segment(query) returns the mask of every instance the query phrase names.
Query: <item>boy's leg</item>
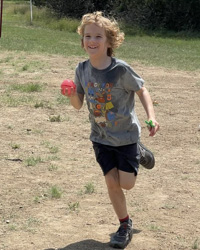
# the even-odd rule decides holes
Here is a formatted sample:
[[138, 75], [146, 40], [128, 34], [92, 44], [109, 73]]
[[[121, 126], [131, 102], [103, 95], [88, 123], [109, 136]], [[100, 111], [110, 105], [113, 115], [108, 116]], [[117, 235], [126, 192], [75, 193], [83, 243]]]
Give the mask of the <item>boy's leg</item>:
[[119, 179], [120, 185], [122, 189], [129, 190], [133, 188], [135, 184], [137, 176], [136, 177], [134, 172], [132, 173], [127, 172], [119, 170], [118, 173], [119, 171]]
[[114, 168], [108, 172], [105, 176], [105, 180], [107, 185], [108, 191], [108, 193], [114, 209], [119, 219], [125, 218], [128, 214], [127, 212], [126, 201], [124, 193], [122, 189], [130, 190], [135, 185], [136, 177], [134, 173], [130, 173], [122, 171], [116, 169], [118, 168]]
[[[130, 189], [134, 186], [136, 179], [136, 177], [134, 173], [129, 173], [122, 171], [116, 169], [118, 168], [115, 168], [111, 170], [105, 175], [105, 180], [107, 185], [109, 196], [112, 203], [114, 209], [119, 220], [120, 220], [129, 216], [128, 215], [125, 196], [123, 191], [122, 188], [129, 190]], [[110, 245], [113, 247], [119, 248], [123, 248], [128, 245], [128, 244], [131, 240], [132, 236], [132, 222], [129, 218], [129, 220], [122, 223], [120, 225], [119, 229], [111, 239]]]
[[116, 214], [119, 219], [124, 218], [127, 216], [127, 210], [125, 196], [123, 191], [120, 185], [119, 173], [117, 169], [118, 168], [114, 168], [108, 172], [105, 176], [105, 179], [108, 190], [108, 193], [114, 209]]

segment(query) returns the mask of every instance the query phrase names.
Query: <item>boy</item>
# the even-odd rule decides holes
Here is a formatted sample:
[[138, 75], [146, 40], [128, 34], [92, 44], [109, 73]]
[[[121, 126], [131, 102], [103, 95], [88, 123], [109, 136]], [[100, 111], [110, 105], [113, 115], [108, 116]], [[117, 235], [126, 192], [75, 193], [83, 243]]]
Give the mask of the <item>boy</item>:
[[118, 231], [111, 238], [110, 245], [115, 248], [126, 248], [132, 237], [132, 222], [128, 214], [125, 197], [123, 189], [129, 190], [134, 187], [138, 171], [139, 163], [148, 169], [153, 168], [155, 162], [153, 154], [139, 142], [141, 128], [134, 110], [134, 98], [135, 92], [139, 97], [141, 102], [146, 112], [148, 121], [152, 120], [153, 126], [149, 128], [149, 136], [154, 136], [159, 129], [159, 125], [155, 118], [154, 110], [150, 96], [146, 88], [143, 86], [144, 82], [133, 70], [128, 64], [123, 61], [113, 57], [113, 50], [121, 45], [124, 39], [124, 33], [120, 32], [117, 22], [104, 17], [101, 12], [94, 12], [83, 16], [81, 24], [78, 28], [78, 32], [82, 38], [82, 46], [89, 56], [89, 60], [79, 63], [76, 69], [75, 80], [76, 88], [71, 88], [70, 95], [66, 90], [66, 96], [68, 96], [73, 107], [79, 110], [82, 107], [85, 95], [87, 103], [91, 125], [91, 133], [90, 138], [92, 142], [97, 161], [100, 165], [104, 174], [109, 196], [115, 212], [119, 220], [120, 224]]

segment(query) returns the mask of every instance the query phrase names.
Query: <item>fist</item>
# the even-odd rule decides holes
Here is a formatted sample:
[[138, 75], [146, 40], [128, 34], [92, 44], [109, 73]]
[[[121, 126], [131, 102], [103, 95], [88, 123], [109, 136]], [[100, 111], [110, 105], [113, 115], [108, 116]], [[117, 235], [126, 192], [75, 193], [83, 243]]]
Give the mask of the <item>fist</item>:
[[70, 96], [75, 93], [76, 89], [76, 86], [72, 80], [67, 79], [63, 81], [61, 85], [61, 93], [64, 95]]

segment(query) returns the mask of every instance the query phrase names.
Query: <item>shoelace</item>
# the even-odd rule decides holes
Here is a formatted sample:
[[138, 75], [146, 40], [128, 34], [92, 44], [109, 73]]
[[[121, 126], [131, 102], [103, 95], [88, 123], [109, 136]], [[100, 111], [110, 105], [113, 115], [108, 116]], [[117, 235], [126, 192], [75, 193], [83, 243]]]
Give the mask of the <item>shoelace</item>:
[[127, 224], [123, 224], [119, 227], [118, 232], [119, 236], [126, 236], [127, 232], [128, 226]]

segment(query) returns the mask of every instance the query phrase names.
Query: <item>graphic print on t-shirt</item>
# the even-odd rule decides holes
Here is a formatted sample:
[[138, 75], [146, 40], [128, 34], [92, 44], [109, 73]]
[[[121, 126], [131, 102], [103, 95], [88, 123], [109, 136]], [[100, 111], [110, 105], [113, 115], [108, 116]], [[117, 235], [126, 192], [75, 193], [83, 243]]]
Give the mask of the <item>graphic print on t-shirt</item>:
[[116, 118], [114, 111], [114, 106], [112, 102], [112, 94], [111, 92], [113, 85], [112, 83], [101, 83], [103, 84], [89, 82], [87, 83], [86, 84], [86, 91], [88, 94], [88, 99], [90, 104], [89, 107], [90, 110], [93, 114], [95, 118], [95, 122], [102, 127], [112, 127], [117, 125]]

